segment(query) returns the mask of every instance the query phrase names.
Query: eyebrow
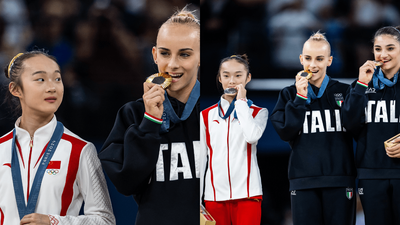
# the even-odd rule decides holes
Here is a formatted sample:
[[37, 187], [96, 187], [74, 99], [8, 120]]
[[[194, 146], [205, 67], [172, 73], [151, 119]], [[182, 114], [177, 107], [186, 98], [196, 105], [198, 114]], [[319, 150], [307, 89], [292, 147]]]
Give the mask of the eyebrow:
[[[319, 57], [326, 57], [324, 55], [315, 56], [318, 58]], [[305, 55], [305, 57], [312, 57], [309, 55]]]
[[[385, 46], [387, 47], [396, 46], [393, 44], [389, 44], [387, 45]], [[375, 45], [375, 47], [382, 47], [379, 45]]]
[[[42, 74], [42, 73], [46, 74], [46, 72], [44, 71], [37, 71], [33, 73], [32, 72], [32, 76], [38, 74]], [[53, 71], [56, 73], [60, 73], [60, 74], [62, 73], [58, 70]]]
[[[189, 48], [182, 48], [184, 49], [179, 49], [179, 51], [195, 51], [193, 49]], [[163, 50], [170, 51], [170, 49], [162, 47], [158, 47], [158, 49]]]
[[[234, 72], [236, 73], [243, 73], [243, 71], [239, 71], [241, 70]], [[229, 73], [229, 71], [223, 71], [223, 73]]]

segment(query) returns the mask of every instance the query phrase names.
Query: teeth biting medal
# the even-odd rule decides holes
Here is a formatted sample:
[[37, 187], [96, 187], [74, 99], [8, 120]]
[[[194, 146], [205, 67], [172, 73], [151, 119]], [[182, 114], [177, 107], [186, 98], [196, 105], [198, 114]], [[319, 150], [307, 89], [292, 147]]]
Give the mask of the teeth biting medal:
[[152, 83], [161, 85], [162, 88], [165, 89], [170, 85], [172, 81], [172, 77], [169, 74], [165, 73], [157, 73], [148, 77], [146, 80], [147, 83]]
[[384, 64], [380, 61], [373, 61], [375, 62], [375, 66], [382, 66]]

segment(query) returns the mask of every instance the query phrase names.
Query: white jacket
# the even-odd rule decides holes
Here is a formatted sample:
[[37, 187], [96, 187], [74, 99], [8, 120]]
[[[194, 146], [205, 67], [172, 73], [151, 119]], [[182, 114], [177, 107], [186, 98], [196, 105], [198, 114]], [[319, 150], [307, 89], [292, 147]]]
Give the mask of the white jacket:
[[[268, 113], [268, 109], [259, 107], [253, 104], [249, 107], [246, 102], [242, 100], [238, 100], [235, 104], [235, 109], [227, 119], [222, 119], [218, 113], [218, 103], [206, 109], [201, 112], [201, 148], [200, 159], [201, 197], [204, 192], [204, 200], [209, 201], [223, 201], [235, 199], [239, 199], [262, 195], [262, 190], [261, 179], [256, 156], [257, 151], [256, 146], [263, 133], [267, 123]], [[221, 105], [223, 114], [228, 110], [230, 103], [221, 97]], [[238, 119], [234, 119], [234, 113], [236, 109]]]
[[[93, 144], [85, 141], [68, 130], [64, 126], [64, 133], [53, 156], [50, 161], [43, 178], [35, 211], [35, 213], [51, 215], [51, 224], [66, 225], [84, 225], [103, 225], [116, 224], [106, 183], [99, 159], [98, 159], [96, 150]], [[55, 129], [57, 122], [55, 115], [52, 120], [44, 126], [36, 130], [32, 139], [27, 131], [19, 127], [20, 119], [18, 119], [15, 125], [16, 131], [16, 141], [22, 181], [25, 202], [27, 202], [27, 196], [32, 186], [43, 152]], [[13, 133], [12, 131], [0, 138], [0, 225], [8, 225], [19, 224], [20, 220], [14, 190], [11, 172], [11, 155]], [[85, 203], [84, 209], [85, 215], [78, 216], [83, 200]]]

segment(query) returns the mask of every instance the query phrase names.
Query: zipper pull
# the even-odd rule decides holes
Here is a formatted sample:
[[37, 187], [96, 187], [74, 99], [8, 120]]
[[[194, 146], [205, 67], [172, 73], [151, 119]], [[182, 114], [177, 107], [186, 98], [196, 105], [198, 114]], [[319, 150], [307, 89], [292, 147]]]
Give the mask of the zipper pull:
[[30, 144], [29, 145], [31, 149], [33, 146], [33, 138], [31, 136]]

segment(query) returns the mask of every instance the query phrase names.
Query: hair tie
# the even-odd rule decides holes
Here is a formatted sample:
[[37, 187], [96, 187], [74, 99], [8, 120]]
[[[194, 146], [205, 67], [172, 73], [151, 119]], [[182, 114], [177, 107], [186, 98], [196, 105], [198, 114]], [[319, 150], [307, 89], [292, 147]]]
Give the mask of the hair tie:
[[231, 55], [230, 58], [237, 57], [239, 56], [236, 55]]
[[400, 34], [400, 31], [395, 27], [391, 27], [394, 29]]
[[18, 53], [17, 55], [13, 57], [9, 64], [8, 69], [8, 78], [10, 78], [10, 72], [15, 60], [20, 56], [24, 54], [22, 53]]

